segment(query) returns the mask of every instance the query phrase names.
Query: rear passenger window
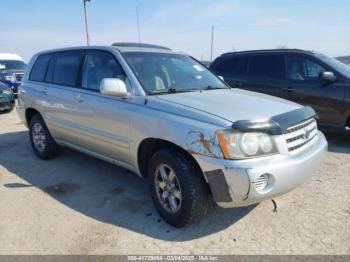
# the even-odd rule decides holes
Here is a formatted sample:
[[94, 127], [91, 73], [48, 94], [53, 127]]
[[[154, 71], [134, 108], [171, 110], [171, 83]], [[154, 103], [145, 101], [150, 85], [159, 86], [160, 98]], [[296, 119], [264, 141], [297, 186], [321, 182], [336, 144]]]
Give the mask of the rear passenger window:
[[284, 56], [276, 55], [265, 55], [261, 56], [252, 56], [250, 60], [249, 67], [249, 77], [261, 79], [283, 79], [285, 74]]
[[36, 81], [43, 82], [44, 80], [48, 65], [49, 62], [52, 56], [52, 54], [41, 54], [43, 55], [39, 55], [35, 62], [31, 71], [29, 79], [33, 81]]
[[83, 67], [82, 83], [82, 88], [84, 88], [99, 91], [100, 83], [102, 79], [107, 78], [118, 78], [124, 81], [125, 79], [125, 74], [123, 70], [120, 65], [112, 54], [104, 51], [89, 51], [86, 56]]
[[53, 75], [52, 82], [55, 84], [63, 85], [68, 86], [76, 86], [79, 70], [82, 57], [82, 52], [80, 51], [68, 51], [66, 52], [60, 52], [56, 54], [55, 62], [53, 71]]

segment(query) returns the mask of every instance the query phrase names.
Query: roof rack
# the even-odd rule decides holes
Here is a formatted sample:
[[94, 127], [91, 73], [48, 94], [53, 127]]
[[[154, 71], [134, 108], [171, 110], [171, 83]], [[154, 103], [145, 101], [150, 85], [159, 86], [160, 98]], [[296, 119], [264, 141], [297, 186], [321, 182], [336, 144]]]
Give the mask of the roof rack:
[[172, 50], [169, 48], [157, 45], [142, 43], [123, 42], [122, 42], [120, 43], [113, 43], [112, 46], [117, 47], [132, 47], [147, 48], [151, 48], [167, 50]]
[[239, 51], [223, 53], [221, 56], [223, 56], [235, 54], [243, 54], [267, 52], [271, 53], [276, 52], [292, 52], [309, 53], [313, 53], [313, 51], [304, 50], [300, 49], [280, 48], [276, 49], [267, 49], [253, 50]]

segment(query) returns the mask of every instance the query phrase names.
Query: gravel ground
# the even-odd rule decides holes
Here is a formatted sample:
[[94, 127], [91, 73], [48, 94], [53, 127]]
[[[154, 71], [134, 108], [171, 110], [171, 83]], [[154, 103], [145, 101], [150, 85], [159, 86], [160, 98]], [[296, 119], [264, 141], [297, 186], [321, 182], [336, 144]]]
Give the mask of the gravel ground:
[[182, 229], [175, 229], [162, 222], [152, 204], [145, 181], [129, 172], [115, 166], [74, 151], [66, 149], [54, 160], [47, 161], [37, 160], [30, 147], [27, 131], [15, 112], [0, 115], [0, 254], [350, 254], [350, 137], [345, 135], [326, 134], [330, 144], [326, 160], [317, 173], [305, 184], [292, 192], [276, 199], [277, 209], [275, 213], [272, 201], [266, 201], [255, 206], [233, 209], [221, 209], [212, 203], [209, 215], [199, 224]]

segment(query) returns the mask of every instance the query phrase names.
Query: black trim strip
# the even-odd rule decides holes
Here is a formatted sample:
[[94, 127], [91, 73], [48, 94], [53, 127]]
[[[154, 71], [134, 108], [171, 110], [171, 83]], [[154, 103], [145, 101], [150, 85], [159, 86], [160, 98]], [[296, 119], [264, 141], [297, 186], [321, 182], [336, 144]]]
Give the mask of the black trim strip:
[[280, 135], [285, 133], [290, 126], [296, 125], [311, 118], [317, 118], [317, 113], [309, 106], [298, 109], [275, 116], [265, 121], [260, 121], [240, 120], [235, 122], [232, 126], [232, 128], [241, 132], [260, 132], [267, 133], [273, 135]]
[[206, 177], [210, 187], [213, 197], [216, 202], [232, 202], [232, 198], [229, 191], [229, 187], [226, 180], [225, 176], [222, 170], [220, 169], [215, 169], [217, 170], [208, 171], [204, 173]]

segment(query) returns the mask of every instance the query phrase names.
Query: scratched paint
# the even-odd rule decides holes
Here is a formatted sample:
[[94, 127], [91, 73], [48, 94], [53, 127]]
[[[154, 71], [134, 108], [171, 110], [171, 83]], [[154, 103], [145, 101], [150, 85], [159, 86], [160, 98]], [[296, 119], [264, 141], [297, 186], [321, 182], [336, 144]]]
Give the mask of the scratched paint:
[[197, 154], [221, 158], [223, 157], [222, 152], [216, 137], [215, 134], [211, 136], [207, 135], [206, 136], [203, 132], [195, 131], [190, 131], [187, 135], [187, 144], [186, 142], [187, 150], [192, 154]]

